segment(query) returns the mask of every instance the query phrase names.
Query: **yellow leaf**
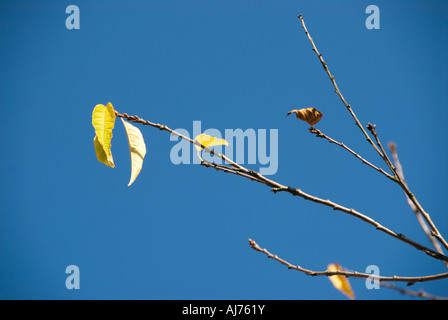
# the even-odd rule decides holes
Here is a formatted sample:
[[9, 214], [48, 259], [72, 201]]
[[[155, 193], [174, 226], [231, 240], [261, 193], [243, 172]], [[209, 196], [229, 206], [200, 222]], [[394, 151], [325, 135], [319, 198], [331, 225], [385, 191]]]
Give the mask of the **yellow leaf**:
[[131, 165], [132, 167], [131, 172], [131, 176], [130, 181], [128, 185], [129, 186], [133, 183], [139, 174], [141, 170], [143, 164], [143, 160], [146, 154], [146, 146], [142, 135], [140, 130], [136, 127], [125, 121], [122, 119], [127, 134], [130, 151], [131, 159]]
[[96, 135], [94, 141], [95, 150], [99, 161], [111, 167], [115, 167], [112, 156], [111, 151], [111, 147], [112, 131], [114, 127], [115, 119], [115, 113], [112, 104], [110, 103], [106, 106], [100, 104], [96, 105], [92, 114], [92, 124], [95, 129]]
[[[230, 145], [227, 141], [223, 139], [219, 139], [202, 133], [195, 138], [195, 141], [199, 142], [199, 143], [208, 148], [219, 145]], [[198, 157], [202, 160], [200, 156], [200, 152], [204, 149], [196, 144], [195, 146], [197, 150]]]
[[[329, 280], [331, 281], [335, 288], [351, 299], [355, 299], [354, 293], [348, 280], [345, 276], [341, 275], [335, 275], [333, 276], [329, 276]], [[330, 271], [343, 271], [343, 269], [338, 262], [337, 264], [329, 264], [327, 270]]]
[[99, 137], [95, 136], [94, 141], [94, 146], [96, 153], [98, 161], [107, 165], [111, 167], [114, 167], [113, 159], [111, 153], [108, 157], [108, 154], [107, 156], [101, 144], [99, 143], [98, 138]]
[[293, 113], [295, 113], [297, 118], [306, 122], [312, 126], [314, 127], [315, 124], [318, 123], [323, 116], [323, 114], [315, 108], [303, 108], [305, 109], [296, 110], [292, 110], [287, 113], [287, 116]]

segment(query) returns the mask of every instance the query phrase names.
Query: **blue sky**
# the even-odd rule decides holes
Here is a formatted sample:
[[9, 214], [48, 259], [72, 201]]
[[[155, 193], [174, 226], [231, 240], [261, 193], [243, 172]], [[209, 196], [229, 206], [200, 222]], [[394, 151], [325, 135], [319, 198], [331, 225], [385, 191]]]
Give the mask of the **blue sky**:
[[[319, 49], [363, 125], [374, 122], [383, 142], [395, 141], [409, 186], [445, 237], [448, 233], [447, 163], [448, 37], [448, 7], [445, 1], [87, 1], [0, 1], [0, 145], [3, 149], [0, 165], [0, 299], [345, 299], [324, 276], [313, 278], [287, 268], [248, 247], [249, 238], [291, 263], [315, 270], [325, 270], [329, 263], [338, 262], [349, 269], [364, 272], [368, 265], [377, 265], [382, 275], [416, 276], [447, 272], [442, 263], [354, 218], [287, 194], [273, 194], [266, 186], [197, 165], [173, 165], [169, 152], [175, 144], [167, 133], [148, 127], [140, 127], [147, 145], [147, 155], [139, 178], [128, 188], [131, 168], [127, 139], [121, 121], [117, 121], [111, 148], [117, 168], [110, 168], [97, 162], [93, 146], [94, 130], [90, 122], [94, 105], [112, 103], [117, 111], [193, 132], [193, 121], [201, 121], [202, 129], [278, 129], [278, 172], [269, 178], [362, 212], [395, 231], [430, 246], [400, 188], [341, 149], [309, 134], [307, 124], [284, 116], [291, 108], [316, 107], [325, 115], [316, 127], [385, 169], [385, 165], [368, 144], [334, 91], [296, 18], [301, 13]], [[390, 289], [367, 290], [363, 280], [350, 280], [358, 299], [409, 299]], [[67, 30], [65, 8], [73, 3], [80, 8], [80, 30]], [[372, 3], [380, 8], [380, 30], [367, 30], [365, 8]], [[67, 290], [65, 268], [76, 264], [81, 271], [80, 290]], [[413, 286], [439, 296], [448, 296], [448, 280]], [[259, 164], [246, 166], [258, 170]]]

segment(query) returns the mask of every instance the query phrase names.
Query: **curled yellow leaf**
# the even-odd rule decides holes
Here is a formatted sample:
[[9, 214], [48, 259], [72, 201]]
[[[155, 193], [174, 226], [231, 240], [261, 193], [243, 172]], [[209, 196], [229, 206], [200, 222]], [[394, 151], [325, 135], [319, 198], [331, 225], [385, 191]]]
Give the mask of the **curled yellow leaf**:
[[111, 103], [108, 103], [107, 106], [100, 104], [96, 105], [93, 111], [92, 116], [92, 124], [95, 129], [96, 135], [94, 139], [94, 145], [97, 157], [100, 162], [105, 164], [111, 167], [115, 167], [111, 151], [111, 147], [112, 131], [114, 127], [115, 119], [115, 112]]
[[[226, 140], [213, 137], [203, 133], [197, 136], [196, 135], [195, 141], [208, 148], [219, 145], [229, 145], [229, 144]], [[195, 145], [199, 159], [203, 160], [202, 159], [200, 155], [200, 153], [203, 149], [203, 148], [197, 145]]]
[[131, 177], [128, 186], [130, 186], [135, 180], [139, 174], [142, 168], [144, 158], [146, 154], [146, 146], [142, 135], [140, 130], [136, 127], [129, 123], [121, 119], [124, 125], [127, 134], [130, 151], [131, 159]]
[[94, 146], [96, 154], [98, 161], [107, 165], [107, 166], [114, 167], [113, 159], [111, 154], [106, 154], [106, 153], [102, 145], [100, 144], [97, 136], [95, 136], [94, 139]]
[[[331, 281], [335, 288], [348, 297], [353, 300], [355, 297], [354, 293], [348, 280], [346, 276], [340, 275], [332, 275], [334, 276], [329, 276], [329, 280]], [[335, 263], [337, 264], [329, 264], [327, 268], [328, 271], [343, 271], [343, 269], [339, 263]]]
[[294, 110], [288, 111], [287, 116], [293, 113], [295, 113], [297, 118], [306, 122], [312, 126], [314, 127], [314, 125], [318, 123], [321, 119], [323, 115], [322, 113], [315, 108], [303, 108], [305, 109]]

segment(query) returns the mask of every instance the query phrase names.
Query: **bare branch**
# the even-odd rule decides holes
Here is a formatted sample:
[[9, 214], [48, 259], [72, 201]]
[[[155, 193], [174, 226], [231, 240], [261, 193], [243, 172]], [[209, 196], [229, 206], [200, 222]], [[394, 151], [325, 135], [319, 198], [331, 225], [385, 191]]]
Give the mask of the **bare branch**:
[[206, 167], [213, 168], [219, 171], [223, 171], [224, 172], [233, 174], [238, 175], [245, 178], [264, 184], [264, 182], [251, 175], [241, 172], [237, 169], [229, 166], [221, 165], [204, 160], [202, 160], [200, 165], [204, 165]]
[[432, 220], [430, 216], [423, 208], [417, 200], [414, 194], [410, 190], [407, 185], [407, 184], [403, 178], [402, 174], [401, 177], [397, 170], [391, 163], [391, 162], [383, 148], [378, 135], [376, 131], [376, 126], [369, 123], [367, 127], [374, 137], [378, 145], [383, 152], [386, 163], [388, 163], [394, 174], [397, 179], [395, 180], [401, 187], [405, 193], [408, 199], [412, 202], [415, 207], [421, 214], [429, 225], [431, 229], [430, 234], [436, 238], [447, 250], [448, 248], [448, 244], [436, 227]]
[[379, 137], [376, 131], [376, 125], [372, 125], [371, 123], [368, 123], [367, 128], [372, 134], [374, 136], [377, 146], [380, 148], [382, 156], [383, 159], [392, 171], [396, 177], [397, 176], [399, 178], [395, 167], [393, 165], [383, 147], [379, 139]]
[[297, 16], [301, 20], [302, 27], [312, 46], [313, 50], [318, 57], [323, 67], [330, 79], [334, 87], [335, 91], [353, 118], [356, 124], [362, 132], [370, 144], [378, 153], [394, 174], [397, 179], [397, 183], [400, 185], [407, 195], [418, 209], [428, 223], [432, 230], [431, 232], [434, 237], [436, 237], [443, 246], [448, 250], [448, 243], [442, 236], [431, 219], [429, 215], [423, 208], [417, 200], [415, 196], [403, 182], [398, 175], [395, 169], [383, 148], [380, 142], [374, 126], [369, 123], [368, 128], [375, 138], [377, 143], [376, 145], [366, 131], [356, 116], [354, 112], [343, 96], [338, 87], [334, 77], [331, 73], [326, 62], [324, 60], [322, 55], [318, 50], [310, 34], [307, 29], [302, 15]]
[[309, 127], [309, 131], [317, 136], [317, 137], [326, 139], [327, 140], [331, 143], [335, 144], [341, 147], [353, 155], [367, 165], [386, 176], [388, 178], [396, 182], [396, 178], [393, 176], [389, 174], [382, 169], [377, 167], [368, 161], [363, 158], [358, 154], [349, 148], [344, 144], [333, 139], [323, 133], [319, 130], [315, 128]]
[[351, 208], [344, 207], [329, 200], [324, 200], [320, 198], [310, 195], [298, 189], [282, 186], [284, 187], [278, 188], [273, 188], [272, 191], [274, 192], [285, 191], [289, 193], [320, 204], [333, 208], [335, 210], [341, 211], [351, 215], [373, 226], [378, 230], [383, 232], [412, 246], [418, 250], [422, 251], [431, 256], [442, 261], [448, 261], [447, 257], [444, 255], [434, 251], [406, 237], [402, 233], [397, 233], [385, 227], [371, 218]]
[[[325, 139], [331, 143], [338, 145], [353, 155], [367, 165], [386, 176], [386, 177], [395, 182], [400, 183], [400, 179], [407, 188], [407, 186], [402, 169], [396, 150], [396, 145], [393, 143], [388, 144], [391, 151], [395, 166], [393, 166], [395, 174], [398, 178], [389, 174], [382, 169], [377, 167], [346, 146], [346, 145], [331, 138], [316, 128], [310, 127], [309, 131], [317, 136], [317, 137]], [[419, 210], [410, 199], [406, 192], [405, 193], [409, 205], [416, 214], [418, 220], [422, 228], [427, 235], [437, 251], [442, 254], [444, 254], [440, 244], [436, 240], [436, 239], [443, 243], [444, 239], [440, 235], [440, 233], [431, 232], [426, 223], [420, 211]], [[376, 126], [369, 123], [368, 129], [372, 132], [378, 145], [390, 163], [390, 161], [383, 148], [375, 129]], [[448, 266], [448, 263], [444, 263]]]
[[[409, 198], [405, 192], [407, 202], [410, 207], [414, 212], [421, 227], [433, 245], [436, 251], [443, 254], [443, 249], [431, 233], [431, 231], [428, 226], [419, 210]], [[398, 175], [405, 185], [408, 186], [405, 179], [403, 170], [401, 164], [399, 160], [397, 149], [395, 143], [391, 142], [388, 146], [392, 154], [392, 156]], [[444, 264], [448, 267], [448, 263]], [[442, 241], [441, 238], [437, 240]]]
[[206, 151], [229, 163], [231, 167], [215, 165], [208, 163], [203, 163], [208, 167], [212, 167], [221, 171], [239, 175], [269, 186], [274, 193], [281, 192], [287, 192], [293, 195], [330, 207], [334, 210], [344, 212], [364, 221], [373, 226], [378, 230], [383, 232], [395, 238], [408, 244], [434, 258], [448, 262], [448, 257], [432, 250], [404, 236], [389, 229], [367, 216], [353, 209], [342, 206], [329, 200], [325, 200], [306, 193], [299, 189], [288, 187], [267, 178], [255, 171], [246, 168], [235, 163], [223, 155], [215, 152], [214, 151], [187, 137], [171, 129], [165, 125], [156, 124], [142, 119], [137, 116], [129, 116], [126, 114], [121, 114], [116, 111], [116, 115], [119, 117], [125, 118], [130, 121], [151, 126], [170, 133], [201, 147]]
[[447, 297], [443, 297], [435, 296], [424, 291], [423, 290], [415, 291], [410, 290], [401, 288], [391, 283], [383, 282], [379, 285], [398, 291], [402, 294], [409, 295], [414, 297], [418, 297], [430, 300], [448, 300], [448, 298]]
[[353, 111], [351, 107], [345, 99], [339, 89], [334, 77], [331, 73], [326, 62], [324, 60], [322, 54], [318, 50], [310, 34], [307, 29], [302, 15], [297, 16], [300, 20], [303, 28], [312, 46], [314, 51], [318, 57], [324, 69], [328, 75], [332, 83], [336, 93], [339, 97], [355, 121], [355, 122], [358, 127], [362, 132], [366, 138], [366, 139], [378, 153], [383, 159], [383, 157], [381, 152], [372, 140], [362, 125]]
[[115, 110], [115, 116], [126, 119], [133, 122], [151, 126], [158, 129], [162, 131], [166, 131], [174, 135], [179, 137], [184, 140], [188, 141], [193, 144], [200, 147], [205, 151], [211, 154], [220, 158], [230, 164], [234, 167], [240, 169], [246, 169], [229, 159], [223, 155], [216, 153], [211, 149], [203, 145], [197, 141], [183, 135], [173, 130], [165, 125], [157, 124], [158, 123], [153, 123], [147, 120], [144, 120], [135, 115], [134, 116], [130, 116], [125, 113], [121, 114]]
[[405, 282], [411, 285], [418, 282], [425, 282], [444, 279], [448, 279], [448, 273], [437, 274], [433, 275], [416, 277], [392, 276], [379, 276], [367, 273], [363, 273], [354, 271], [341, 271], [343, 270], [335, 271], [315, 271], [307, 269], [297, 265], [294, 265], [262, 248], [253, 240], [249, 238], [249, 243], [251, 248], [259, 252], [264, 253], [267, 257], [275, 260], [288, 267], [288, 269], [292, 269], [306, 274], [310, 276], [327, 276], [342, 275], [348, 277], [358, 278], [362, 278], [366, 279], [369, 278], [373, 280], [376, 279], [381, 282], [385, 281], [392, 282]]

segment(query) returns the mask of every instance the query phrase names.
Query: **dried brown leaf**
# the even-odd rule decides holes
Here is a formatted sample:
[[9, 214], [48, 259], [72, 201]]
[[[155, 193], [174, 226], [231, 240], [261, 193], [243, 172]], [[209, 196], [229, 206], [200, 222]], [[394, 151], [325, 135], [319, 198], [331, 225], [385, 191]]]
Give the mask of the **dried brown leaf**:
[[306, 122], [312, 126], [314, 127], [314, 125], [318, 123], [321, 119], [323, 115], [320, 111], [315, 108], [304, 108], [302, 109], [298, 109], [292, 110], [287, 113], [287, 116], [293, 113], [295, 113], [297, 118]]

